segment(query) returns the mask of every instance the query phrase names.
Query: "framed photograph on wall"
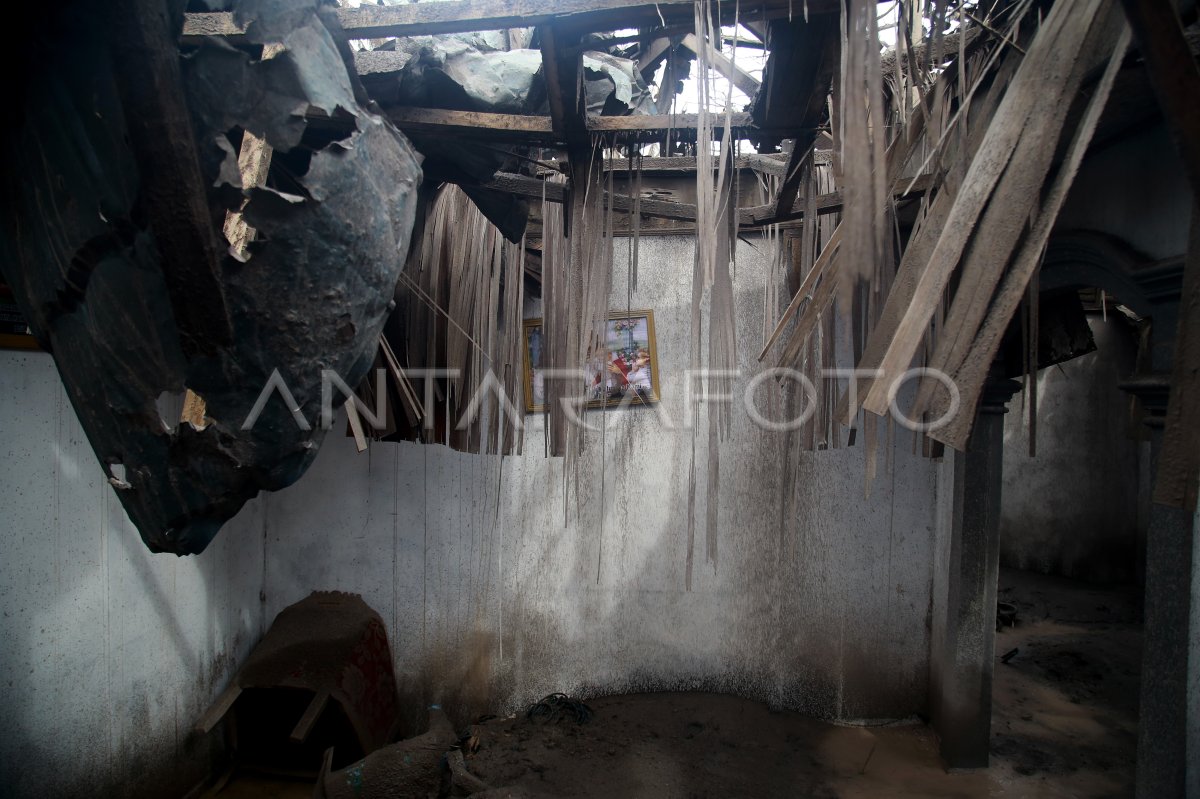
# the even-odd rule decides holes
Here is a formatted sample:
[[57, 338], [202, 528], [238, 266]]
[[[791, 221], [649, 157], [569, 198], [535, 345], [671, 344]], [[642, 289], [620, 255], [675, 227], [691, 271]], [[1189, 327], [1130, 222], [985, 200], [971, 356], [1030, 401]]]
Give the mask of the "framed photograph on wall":
[[[650, 309], [610, 313], [606, 321], [604, 346], [599, 352], [589, 353], [585, 363], [581, 365], [584, 373], [584, 391], [589, 408], [613, 407], [623, 403], [642, 405], [659, 401], [660, 389], [653, 313]], [[524, 322], [524, 381], [527, 413], [544, 412], [545, 383], [542, 373], [544, 346], [542, 319], [531, 319]]]
[[17, 305], [11, 289], [4, 281], [0, 279], [0, 349], [15, 349], [36, 350], [40, 349]]

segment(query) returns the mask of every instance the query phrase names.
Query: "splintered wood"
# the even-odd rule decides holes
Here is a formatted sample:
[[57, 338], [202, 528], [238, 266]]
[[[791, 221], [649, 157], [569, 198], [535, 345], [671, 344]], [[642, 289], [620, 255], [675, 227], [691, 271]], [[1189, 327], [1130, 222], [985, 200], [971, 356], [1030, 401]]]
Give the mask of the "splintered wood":
[[[696, 222], [688, 363], [710, 398], [730, 395], [737, 366], [733, 287], [737, 230], [768, 225], [765, 241], [773, 248], [758, 359], [781, 374], [766, 398], [774, 410], [803, 400], [808, 417], [792, 440], [811, 450], [865, 443], [868, 485], [880, 452], [890, 458], [898, 422], [915, 430], [913, 447], [929, 454], [966, 446], [985, 381], [1016, 310], [1029, 297], [1023, 344], [1028, 383], [1036, 378], [1036, 277], [1049, 235], [1097, 126], [1130, 40], [1117, 6], [1105, 0], [1058, 0], [1048, 9], [1029, 0], [968, 9], [939, 0], [897, 3], [895, 47], [882, 54], [875, 0], [848, 0], [809, 19], [771, 23], [772, 37], [812, 47], [801, 86], [782, 92], [778, 72], [759, 87], [777, 113], [790, 101], [803, 107], [804, 128], [782, 152], [735, 158], [735, 143], [748, 115], [732, 111], [732, 94], [712, 98], [709, 69], [731, 77], [747, 91], [757, 88], [737, 65], [737, 48], [718, 51], [721, 15], [712, 0], [693, 0], [691, 30], [648, 38], [640, 65], [645, 70], [665, 59], [670, 95], [681, 70], [679, 43], [695, 54], [699, 111], [687, 119], [695, 144], [672, 135], [675, 116], [658, 142], [658, 168], [671, 161], [672, 147], [695, 148], [696, 205], [642, 196], [644, 117], [571, 116], [580, 85], [572, 87], [572, 48], [555, 47], [555, 28], [544, 28], [542, 46], [557, 66], [547, 76], [554, 131], [569, 133], [564, 174], [497, 175], [489, 186], [541, 202], [542, 361], [547, 455], [565, 457], [564, 480], [579, 480], [584, 382], [572, 376], [603, 347], [612, 283], [614, 219], [627, 224], [625, 306], [637, 291], [641, 218], [660, 216]], [[398, 426], [423, 426], [422, 438], [470, 451], [519, 452], [524, 348], [522, 332], [524, 245], [505, 242], [460, 190], [449, 186], [438, 190], [397, 297], [408, 303], [406, 335], [382, 342], [377, 365], [387, 373], [404, 412]], [[731, 433], [732, 403], [705, 402], [690, 437], [687, 586], [691, 588], [698, 512], [697, 481], [705, 481], [705, 561], [717, 564], [721, 443]], [[761, 173], [767, 202], [739, 209], [737, 171], [748, 163]], [[413, 376], [423, 367], [450, 368], [444, 377]], [[884, 426], [862, 413], [895, 416]]]
[[[874, 3], [850, 1], [842, 11], [842, 68], [832, 104], [835, 142], [833, 178], [846, 201], [836, 230], [826, 238], [812, 213], [805, 213], [800, 282], [758, 357], [763, 360], [786, 338], [777, 364], [796, 367], [814, 361], [834, 366], [849, 348], [857, 374], [845, 382], [830, 414], [853, 431], [860, 408], [880, 417], [900, 409], [926, 436], [960, 449], [965, 448], [979, 399], [1000, 342], [1040, 262], [1051, 229], [1086, 150], [1128, 44], [1117, 7], [1102, 0], [1059, 0], [1038, 25], [1030, 2], [1021, 0], [982, 20], [934, 2], [933, 42], [921, 44], [921, 16], [901, 7], [896, 49], [881, 68]], [[893, 196], [893, 186], [913, 186], [929, 175], [911, 234], [903, 238], [893, 215], [905, 192]], [[1069, 114], [1087, 78], [1105, 70], [1089, 94], [1082, 114]], [[958, 13], [960, 25], [952, 42], [941, 37], [945, 15]], [[849, 324], [825, 327], [821, 320], [836, 300], [838, 316]], [[868, 449], [876, 449], [875, 428], [866, 427]], [[849, 337], [840, 353], [834, 345], [834, 333]], [[829, 442], [814, 434], [809, 443], [836, 445], [837, 432]], [[813, 243], [825, 239], [814, 258]], [[818, 390], [818, 413], [826, 406]]]
[[[732, 97], [724, 97], [724, 118], [720, 138], [716, 139], [708, 80], [697, 81], [699, 110], [697, 124], [696, 167], [697, 227], [691, 301], [690, 368], [707, 383], [707, 396], [720, 397], [732, 394], [733, 375], [737, 365], [731, 268], [738, 216], [735, 202], [731, 130]], [[720, 444], [730, 433], [731, 407], [727, 402], [707, 403], [706, 412], [707, 489], [706, 493], [705, 544], [706, 561], [715, 566], [718, 559]], [[687, 550], [685, 585], [689, 591], [692, 586], [696, 518], [697, 456], [697, 427], [692, 428], [688, 477]], [[708, 43], [721, 32], [713, 26], [712, 7], [708, 0], [696, 0], [694, 18], [697, 42]], [[711, 46], [695, 47], [698, 73], [706, 76], [713, 50]], [[708, 329], [707, 352], [703, 349], [702, 334], [706, 321]], [[703, 306], [707, 298], [707, 315]]]
[[402, 276], [397, 295], [407, 303], [407, 330], [405, 347], [396, 347], [384, 337], [377, 363], [391, 378], [399, 406], [403, 408], [409, 425], [422, 424], [421, 438], [428, 443], [444, 443], [462, 451], [507, 454], [520, 452], [522, 439], [522, 322], [524, 245], [507, 241], [457, 186], [446, 184], [430, 204], [420, 244]]

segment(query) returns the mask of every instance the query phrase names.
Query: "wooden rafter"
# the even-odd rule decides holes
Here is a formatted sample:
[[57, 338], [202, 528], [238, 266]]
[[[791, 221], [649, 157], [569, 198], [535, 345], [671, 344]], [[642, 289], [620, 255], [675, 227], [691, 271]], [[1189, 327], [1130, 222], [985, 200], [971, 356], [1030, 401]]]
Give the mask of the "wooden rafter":
[[[739, 67], [730, 59], [715, 49], [711, 43], [706, 42], [708, 64], [727, 79], [742, 92], [752, 98], [757, 92], [761, 82], [752, 75]], [[680, 41], [683, 46], [696, 53], [702, 45], [694, 34], [690, 33]]]
[[[548, 101], [553, 131], [568, 145], [568, 149], [586, 149], [590, 141], [587, 134], [586, 111], [583, 105], [582, 74], [582, 53], [572, 46], [575, 41], [559, 42], [560, 34], [554, 26], [545, 26], [538, 29]], [[568, 32], [567, 37], [574, 39]]]
[[[424, 132], [451, 132], [468, 136], [550, 144], [566, 144], [568, 136], [555, 130], [552, 116], [517, 115], [398, 106], [385, 108], [389, 116], [400, 129]], [[586, 121], [585, 133], [600, 133], [656, 136], [669, 130], [681, 140], [694, 137], [698, 115], [692, 114], [665, 115], [589, 116]], [[799, 130], [782, 128], [767, 130], [755, 126], [749, 113], [736, 113], [731, 116], [733, 135], [745, 139], [753, 139], [766, 135], [798, 135]], [[712, 124], [718, 135], [723, 128], [724, 118], [720, 117]]]
[[[785, 222], [803, 218], [806, 199], [803, 195], [794, 198], [791, 210], [779, 214], [775, 202], [763, 205], [744, 208], [742, 212], [749, 214], [749, 219], [742, 224], [758, 226]], [[933, 175], [927, 174], [914, 178], [902, 178], [893, 185], [893, 195], [896, 200], [919, 198], [936, 182]], [[841, 191], [836, 191], [819, 195], [815, 199], [817, 212], [822, 215], [842, 211], [844, 204], [844, 197]]]
[[637, 63], [638, 68], [644, 79], [649, 80], [652, 75], [659, 65], [667, 56], [672, 46], [672, 38], [665, 36], [659, 36], [643, 46], [638, 56]]
[[[563, 203], [570, 198], [565, 184], [545, 182], [537, 178], [507, 173], [497, 173], [492, 179], [471, 185], [536, 200], [544, 198], [550, 202]], [[794, 210], [780, 219], [775, 217], [773, 204], [746, 207], [738, 210], [738, 223], [740, 228], [747, 229], [759, 228], [765, 225], [802, 219], [807, 201], [803, 196], [797, 200]], [[697, 213], [695, 204], [682, 203], [643, 196], [638, 209], [643, 216], [695, 222]], [[924, 193], [932, 183], [932, 176], [926, 175], [915, 180], [903, 179], [897, 182], [894, 190], [897, 197], [915, 198]], [[816, 196], [814, 204], [817, 212], [820, 216], [842, 210], [844, 200], [840, 191]], [[632, 211], [632, 199], [628, 194], [616, 193], [611, 200], [614, 211], [625, 213]], [[673, 158], [656, 160], [677, 162], [692, 161], [691, 168], [694, 172], [694, 159]], [[911, 181], [912, 189], [906, 192]]]
[[430, 133], [455, 133], [492, 139], [513, 140], [535, 143], [558, 143], [562, 138], [554, 132], [551, 117], [504, 114], [411, 107], [389, 107], [386, 112], [390, 119], [402, 130]]
[[[593, 116], [588, 118], [587, 125], [590, 132], [635, 133], [647, 132], [655, 134], [669, 130], [680, 132], [694, 131], [698, 123], [698, 114], [675, 114], [667, 115]], [[752, 133], [753, 121], [748, 113], [733, 113], [731, 119], [731, 126], [735, 133], [747, 134], [748, 139]], [[713, 130], [718, 136], [724, 128], [724, 116], [713, 120]]]
[[790, 212], [797, 197], [802, 176], [801, 163], [816, 139], [818, 128], [825, 116], [827, 100], [840, 53], [839, 16], [831, 14], [811, 16], [808, 20], [778, 21], [772, 23], [770, 41], [772, 48], [764, 74], [764, 84], [753, 109], [754, 121], [764, 128], [779, 126], [794, 128], [797, 132], [775, 203], [775, 216], [782, 216]]
[[[534, 27], [553, 24], [579, 32], [614, 30], [624, 28], [688, 23], [694, 14], [692, 0], [546, 0], [449, 0], [445, 2], [411, 3], [385, 6], [365, 5], [358, 8], [337, 8], [336, 14], [346, 36], [352, 40]], [[182, 42], [193, 43], [203, 36], [219, 36], [236, 41], [245, 33], [236, 23], [231, 12], [186, 14]], [[746, 21], [785, 17], [791, 13], [791, 4], [786, 0], [767, 0], [752, 7], [740, 9], [739, 19]], [[836, 10], [836, 0], [809, 0], [809, 13]], [[723, 21], [733, 22], [734, 3], [722, 8]]]
[[187, 356], [207, 355], [231, 341], [233, 336], [221, 279], [221, 261], [225, 249], [214, 232], [190, 114], [185, 97], [173, 33], [165, 5], [151, 0], [114, 0], [110, 32], [114, 66], [131, 143], [139, 157], [142, 200], [160, 247], [169, 243], [173, 257], [164, 259], [163, 272], [170, 301], [180, 328], [182, 345]]

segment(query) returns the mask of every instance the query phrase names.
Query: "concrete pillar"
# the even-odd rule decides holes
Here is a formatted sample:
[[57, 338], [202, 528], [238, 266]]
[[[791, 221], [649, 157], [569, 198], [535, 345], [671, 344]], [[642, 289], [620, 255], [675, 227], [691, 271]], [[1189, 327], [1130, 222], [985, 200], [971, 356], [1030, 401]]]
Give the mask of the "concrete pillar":
[[[1187, 795], [1188, 723], [1196, 724], [1195, 693], [1189, 698], [1189, 640], [1193, 592], [1198, 586], [1193, 580], [1196, 525], [1194, 513], [1154, 503], [1149, 512], [1145, 558], [1144, 623], [1136, 781], [1136, 796], [1140, 799], [1173, 799]], [[1140, 399], [1151, 438], [1150, 475], [1156, 474], [1170, 383], [1166, 374], [1155, 373], [1135, 377], [1121, 387]], [[1193, 661], [1190, 666], [1194, 671], [1198, 665]]]
[[1187, 678], [1186, 795], [1190, 797], [1200, 797], [1200, 505], [1193, 511], [1192, 530], [1191, 609]]
[[1016, 381], [993, 377], [985, 386], [968, 449], [966, 453], [952, 453], [953, 465], [951, 518], [946, 530], [950, 537], [946, 567], [944, 610], [938, 619], [944, 626], [932, 651], [933, 689], [932, 723], [940, 738], [940, 753], [947, 769], [985, 768], [989, 761], [1001, 490], [1002, 484], [1003, 420], [1007, 402], [1021, 386]]

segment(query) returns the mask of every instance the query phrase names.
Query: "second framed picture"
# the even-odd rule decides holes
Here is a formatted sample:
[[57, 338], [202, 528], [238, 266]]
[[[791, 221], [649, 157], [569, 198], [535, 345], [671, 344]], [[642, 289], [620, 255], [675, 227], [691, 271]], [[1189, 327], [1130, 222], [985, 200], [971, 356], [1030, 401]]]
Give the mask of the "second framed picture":
[[[582, 365], [584, 394], [589, 408], [612, 407], [622, 403], [645, 404], [656, 402], [660, 399], [658, 367], [653, 313], [650, 309], [609, 314], [605, 328], [605, 342], [601, 351], [591, 351]], [[524, 370], [526, 411], [530, 413], [544, 411], [545, 379], [543, 374], [544, 338], [541, 318], [524, 321], [525, 366]]]

